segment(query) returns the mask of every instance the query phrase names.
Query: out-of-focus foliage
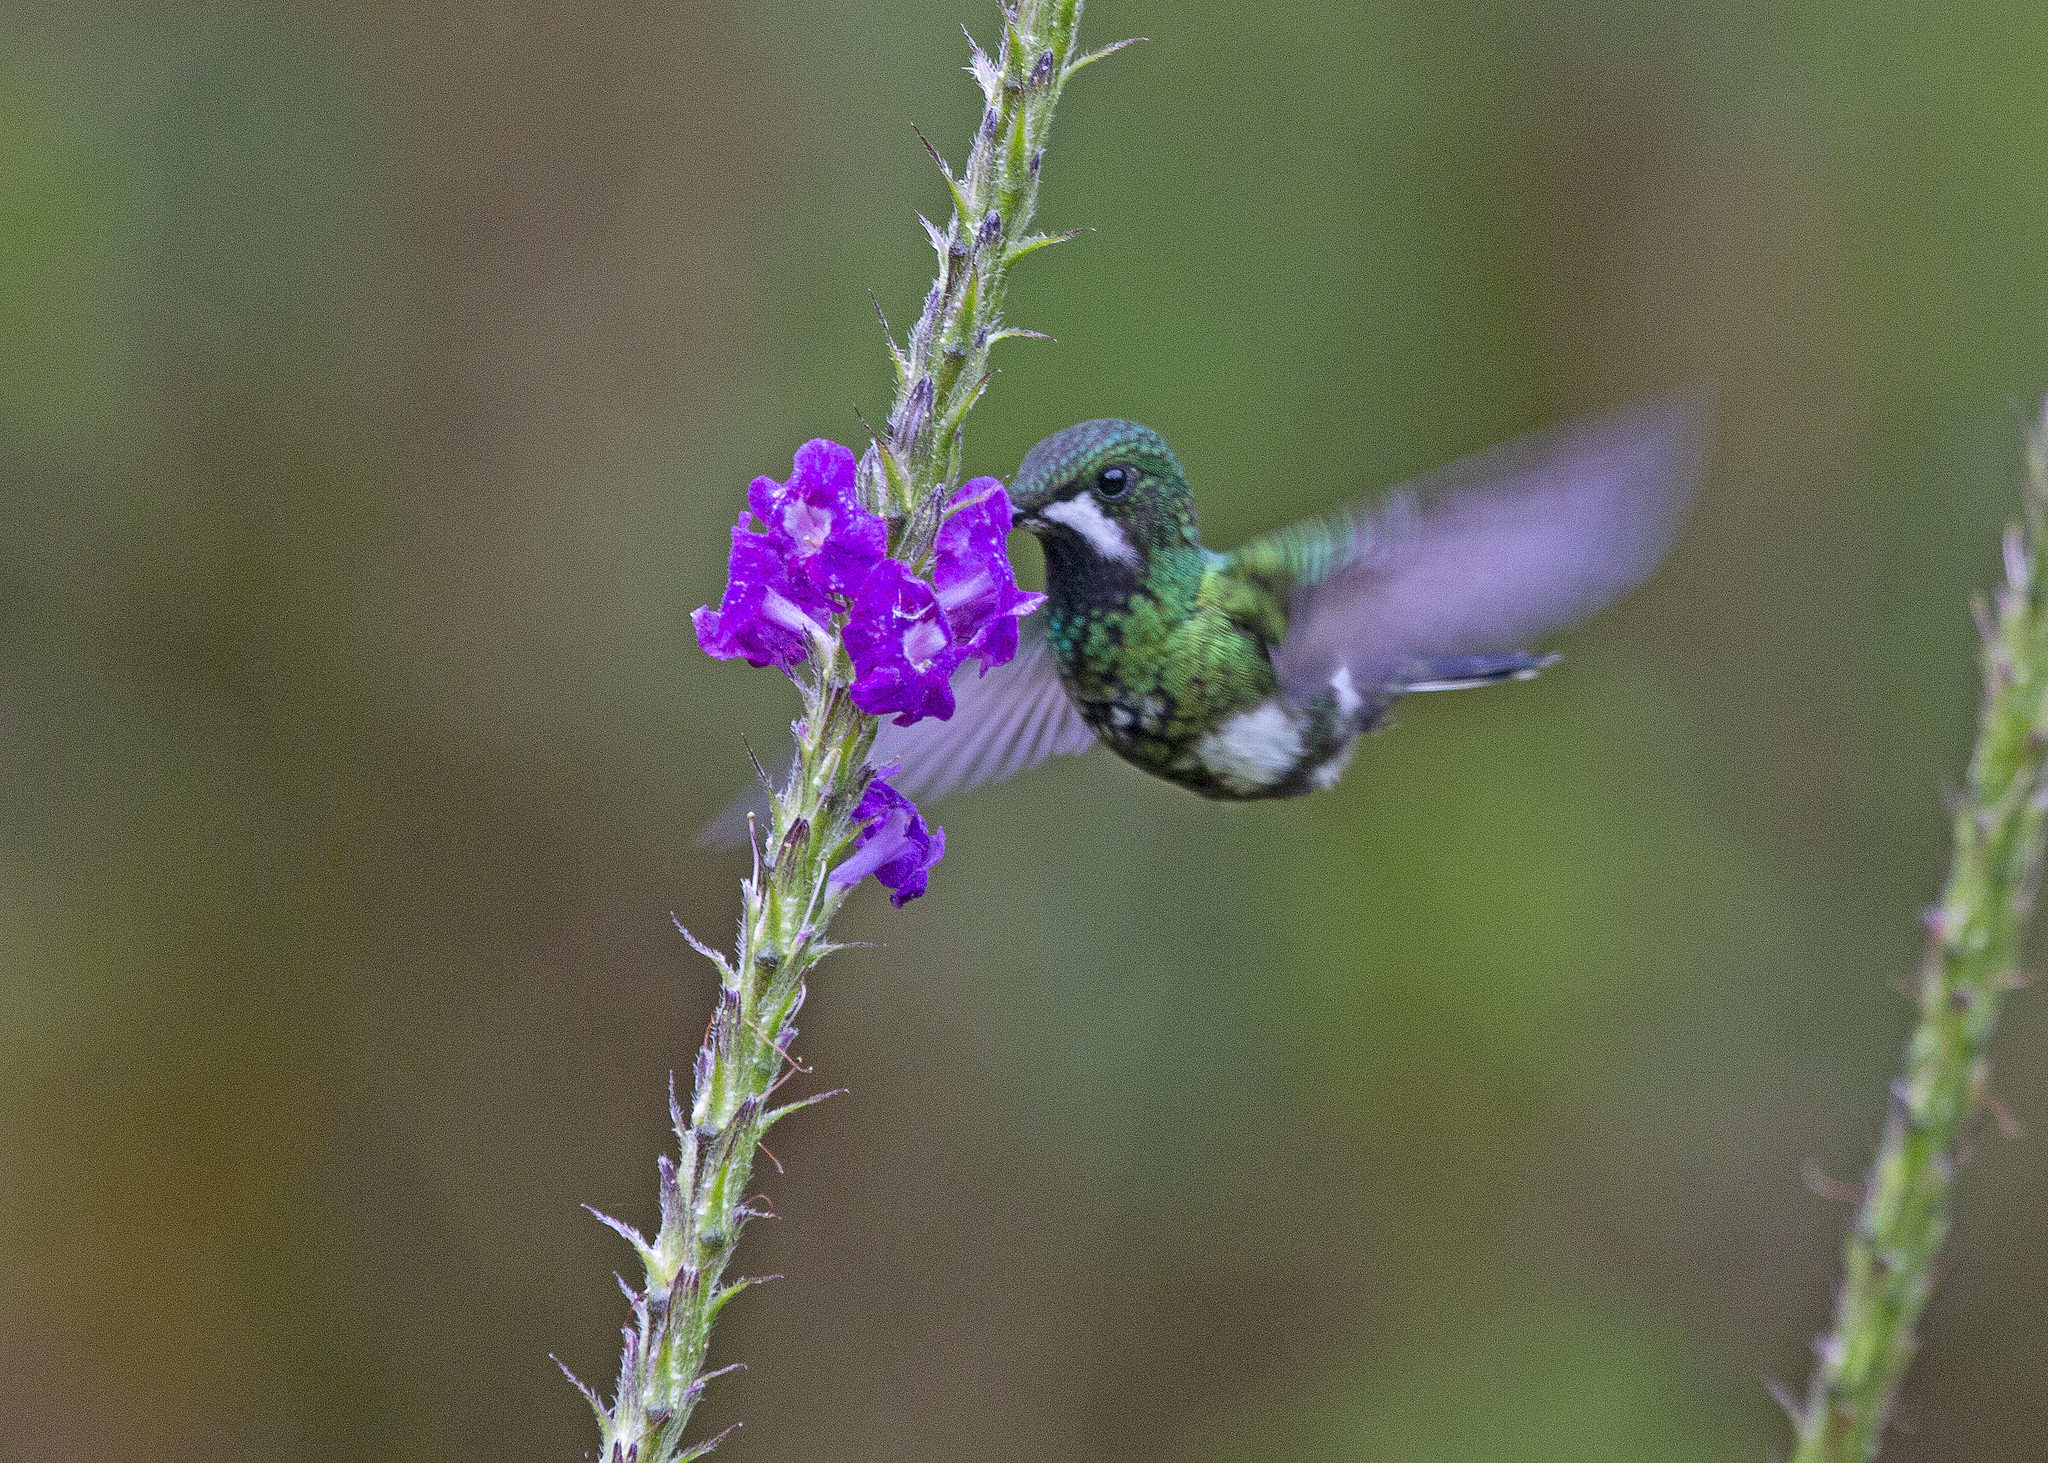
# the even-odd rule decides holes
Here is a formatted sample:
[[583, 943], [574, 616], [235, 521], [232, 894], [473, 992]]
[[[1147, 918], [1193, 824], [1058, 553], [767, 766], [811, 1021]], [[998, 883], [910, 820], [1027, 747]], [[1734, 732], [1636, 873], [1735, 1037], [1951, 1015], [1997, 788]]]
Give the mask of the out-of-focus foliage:
[[[1219, 0], [1096, 0], [1091, 39], [1154, 38], [1075, 81], [1050, 160], [1043, 221], [1097, 229], [1020, 276], [1012, 313], [1060, 344], [1013, 343], [969, 442], [969, 469], [1007, 473], [1038, 435], [1085, 415], [1135, 416], [1175, 442], [1219, 545], [1566, 414], [1705, 376], [1722, 383], [1723, 438], [1698, 517], [1665, 572], [1532, 685], [1414, 704], [1329, 797], [1221, 810], [1091, 758], [942, 805], [950, 857], [909, 911], [869, 898], [834, 933], [889, 942], [821, 971], [800, 1050], [845, 1097], [780, 1130], [745, 1268], [789, 1277], [729, 1312], [707, 1422], [746, 1417], [733, 1456], [927, 1459], [1752, 1459], [1782, 1435], [1758, 1374], [1804, 1375], [1806, 1336], [1824, 1322], [1841, 1213], [1800, 1183], [1801, 1160], [1855, 1177], [1908, 1016], [1885, 986], [1910, 969], [1942, 856], [1939, 781], [1960, 771], [1973, 703], [1966, 593], [1990, 581], [2025, 409], [2048, 382], [2048, 13], [2031, 4], [1269, 5], [1249, 33]], [[738, 862], [689, 847], [791, 700], [692, 647], [686, 612], [712, 595], [744, 481], [887, 406], [886, 360], [864, 291], [907, 320], [930, 269], [911, 209], [944, 206], [908, 121], [953, 148], [974, 120], [957, 21], [986, 26], [992, 5], [113, 5], [16, 4], [0, 55], [0, 1458], [576, 1458], [589, 1418], [545, 1356], [602, 1374], [624, 1309], [607, 1276], [628, 1257], [576, 1204], [650, 1218], [666, 1076], [700, 1035], [709, 981], [667, 920], [714, 932], [734, 914]], [[1893, 1459], [2035, 1460], [2048, 1445], [2048, 1168], [2038, 1143], [1981, 1142]], [[2018, 996], [2000, 1046], [2001, 1095], [2034, 1131], [2048, 1128], [2048, 1000]]]

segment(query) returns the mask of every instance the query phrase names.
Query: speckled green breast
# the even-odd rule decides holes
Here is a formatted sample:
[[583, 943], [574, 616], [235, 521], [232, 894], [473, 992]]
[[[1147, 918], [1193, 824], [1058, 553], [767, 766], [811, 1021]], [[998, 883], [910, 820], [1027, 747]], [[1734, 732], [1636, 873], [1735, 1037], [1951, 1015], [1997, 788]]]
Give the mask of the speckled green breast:
[[1183, 612], [1141, 588], [1120, 605], [1063, 603], [1056, 593], [1049, 614], [1049, 636], [1066, 690], [1091, 728], [1119, 757], [1209, 798], [1239, 799], [1294, 795], [1315, 787], [1314, 773], [1348, 750], [1333, 707], [1296, 707], [1283, 702], [1266, 648], [1204, 595]]

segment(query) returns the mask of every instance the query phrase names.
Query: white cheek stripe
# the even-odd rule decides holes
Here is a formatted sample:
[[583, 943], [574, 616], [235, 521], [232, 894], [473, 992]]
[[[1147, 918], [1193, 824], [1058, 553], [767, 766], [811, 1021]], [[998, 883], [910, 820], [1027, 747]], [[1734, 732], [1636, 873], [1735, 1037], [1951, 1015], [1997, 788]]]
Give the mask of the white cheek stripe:
[[1073, 529], [1103, 558], [1115, 562], [1135, 565], [1138, 561], [1138, 554], [1120, 527], [1105, 516], [1092, 498], [1085, 494], [1047, 506], [1041, 516]]

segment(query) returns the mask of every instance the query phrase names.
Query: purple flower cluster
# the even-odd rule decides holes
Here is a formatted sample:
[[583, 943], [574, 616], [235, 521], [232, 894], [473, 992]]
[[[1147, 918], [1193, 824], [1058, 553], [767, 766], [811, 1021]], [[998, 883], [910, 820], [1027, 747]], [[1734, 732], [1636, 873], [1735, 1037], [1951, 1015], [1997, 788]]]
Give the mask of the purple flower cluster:
[[1008, 662], [1017, 651], [1019, 618], [1037, 608], [1044, 597], [1019, 590], [1005, 545], [1013, 513], [1003, 485], [994, 478], [973, 479], [955, 492], [939, 533], [929, 582], [887, 555], [887, 524], [858, 501], [855, 455], [842, 445], [818, 438], [798, 449], [788, 483], [758, 477], [749, 488], [749, 507], [732, 530], [728, 585], [718, 610], [702, 606], [693, 617], [700, 644], [710, 656], [790, 669], [808, 658], [814, 644], [830, 635], [833, 616], [845, 613], [844, 640], [856, 673], [850, 691], [856, 705], [873, 715], [895, 715], [899, 726], [953, 714], [952, 675], [965, 660], [978, 659], [982, 674]]
[[[954, 714], [951, 678], [966, 661], [978, 660], [981, 675], [1012, 660], [1018, 647], [1018, 622], [1044, 600], [1019, 588], [1005, 546], [1014, 516], [1005, 489], [996, 478], [976, 478], [955, 491], [939, 531], [929, 580], [888, 555], [888, 525], [859, 501], [855, 455], [840, 444], [817, 438], [797, 450], [788, 482], [758, 477], [731, 535], [728, 584], [718, 609], [703, 606], [692, 615], [701, 648], [714, 657], [791, 670], [841, 634], [855, 673], [849, 691], [855, 705], [874, 716], [894, 715], [899, 726]], [[924, 893], [927, 872], [943, 853], [943, 830], [928, 830], [916, 808], [878, 775], [854, 813], [863, 825], [853, 854], [831, 877], [842, 888], [871, 872], [892, 889], [896, 906]]]

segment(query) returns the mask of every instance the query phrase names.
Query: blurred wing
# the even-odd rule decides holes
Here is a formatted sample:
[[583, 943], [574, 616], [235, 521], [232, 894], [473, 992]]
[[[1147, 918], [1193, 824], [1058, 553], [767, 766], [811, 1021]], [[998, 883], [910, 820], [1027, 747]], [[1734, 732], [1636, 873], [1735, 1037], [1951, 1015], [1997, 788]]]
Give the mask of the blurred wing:
[[1711, 398], [1701, 394], [1635, 405], [1492, 448], [1409, 483], [1377, 505], [1281, 530], [1232, 556], [1248, 575], [1266, 580], [1289, 604], [1289, 631], [1272, 658], [1284, 686], [1298, 694], [1314, 694], [1346, 667], [1360, 686], [1395, 681], [1432, 661], [1510, 650], [1585, 619], [1638, 585], [1663, 558], [1684, 520], [1702, 472], [1711, 428]]
[[[926, 719], [904, 728], [885, 718], [867, 761], [877, 767], [901, 763], [890, 783], [911, 799], [927, 801], [1016, 775], [1054, 756], [1088, 751], [1098, 740], [1068, 699], [1046, 640], [1042, 615], [1034, 615], [1021, 627], [1018, 652], [1012, 661], [982, 677], [976, 667], [964, 667], [952, 680], [956, 709], [949, 720]], [[768, 808], [767, 792], [756, 785], [736, 799], [698, 838], [699, 845], [728, 848], [746, 841], [748, 814], [765, 819]]]
[[982, 677], [976, 669], [964, 668], [953, 679], [956, 713], [946, 721], [926, 719], [904, 729], [885, 719], [870, 755], [870, 765], [902, 764], [890, 783], [912, 799], [933, 799], [1014, 776], [1054, 756], [1086, 752], [1098, 740], [1068, 698], [1046, 637], [1042, 615], [1034, 615], [1022, 626], [1015, 659]]

